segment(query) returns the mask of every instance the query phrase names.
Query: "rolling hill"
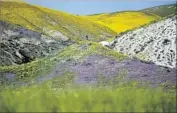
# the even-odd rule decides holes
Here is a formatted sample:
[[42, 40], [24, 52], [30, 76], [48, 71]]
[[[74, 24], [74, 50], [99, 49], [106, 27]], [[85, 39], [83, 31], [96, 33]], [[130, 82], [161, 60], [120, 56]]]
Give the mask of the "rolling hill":
[[49, 9], [43, 7], [31, 5], [26, 3], [21, 2], [5, 1], [0, 1], [1, 6], [0, 8], [1, 12], [0, 15], [0, 19], [1, 21], [5, 21], [13, 24], [17, 24], [27, 28], [31, 30], [39, 32], [47, 35], [53, 38], [61, 38], [62, 40], [63, 35], [69, 38], [77, 38], [84, 39], [88, 38], [89, 40], [96, 41], [104, 40], [111, 37], [112, 38], [116, 33], [108, 28], [93, 22], [90, 22], [78, 16], [76, 16], [66, 13]]
[[168, 16], [169, 15], [175, 13], [176, 9], [175, 4], [171, 4], [173, 5], [167, 5], [154, 7], [137, 11], [127, 11], [117, 12], [109, 13], [97, 14], [86, 16], [83, 17], [89, 20], [97, 23], [108, 27], [118, 33], [122, 32], [135, 28], [142, 26], [140, 25], [148, 24], [152, 21], [160, 19], [162, 17]]
[[154, 20], [159, 19], [159, 17], [154, 15], [148, 15], [142, 12], [136, 11], [124, 11], [126, 12], [113, 13], [109, 14], [105, 14], [90, 16], [85, 17], [90, 20], [97, 23], [108, 27], [118, 33], [123, 32], [130, 29], [141, 26], [141, 25], [149, 23], [149, 22]]
[[165, 17], [174, 13], [176, 13], [176, 4], [170, 4], [168, 5], [163, 5], [149, 8], [141, 10], [142, 12], [154, 14], [162, 17]]

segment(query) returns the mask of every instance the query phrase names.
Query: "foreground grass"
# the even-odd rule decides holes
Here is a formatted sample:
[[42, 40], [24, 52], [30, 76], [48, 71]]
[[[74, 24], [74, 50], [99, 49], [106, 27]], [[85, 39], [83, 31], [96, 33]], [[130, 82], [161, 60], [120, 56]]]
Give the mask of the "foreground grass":
[[[8, 88], [8, 87], [0, 91], [0, 112], [112, 112], [171, 112], [176, 112], [176, 92], [173, 90], [169, 90], [165, 91], [161, 88], [152, 89], [147, 86], [141, 85], [140, 86], [137, 82], [127, 83], [122, 82], [124, 73], [120, 74], [121, 75], [111, 80], [107, 80], [107, 79], [100, 76], [100, 80], [99, 80], [98, 84], [94, 85], [89, 84], [84, 86], [74, 84], [74, 73], [67, 71], [64, 75], [55, 77], [53, 80], [47, 81], [39, 85], [35, 85], [35, 83], [30, 85], [17, 88]], [[72, 53], [67, 50], [64, 51], [68, 54], [62, 54], [68, 56]], [[69, 47], [74, 48], [73, 45]], [[73, 51], [74, 52], [78, 51]]]
[[63, 84], [67, 84], [65, 88], [61, 88], [57, 87], [53, 84], [58, 80], [55, 78], [55, 82], [48, 82], [43, 84], [39, 86], [24, 87], [14, 90], [7, 89], [0, 92], [0, 111], [3, 112], [112, 112], [168, 112], [176, 112], [176, 95], [175, 91], [171, 91], [165, 92], [161, 89], [139, 88], [132, 86], [127, 85], [127, 86], [108, 87], [107, 88], [103, 87], [86, 87], [74, 88], [69, 85], [66, 82], [60, 81], [64, 79], [58, 79], [60, 84], [59, 86]]

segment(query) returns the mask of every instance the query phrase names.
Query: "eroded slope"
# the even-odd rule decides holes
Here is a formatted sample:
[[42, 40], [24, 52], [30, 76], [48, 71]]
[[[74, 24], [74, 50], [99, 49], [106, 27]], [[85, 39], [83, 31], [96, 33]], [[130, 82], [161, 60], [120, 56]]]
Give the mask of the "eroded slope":
[[[71, 44], [70, 41], [61, 41], [56, 39], [52, 39], [52, 38], [43, 34], [35, 32], [17, 25], [15, 25], [0, 21], [0, 66], [9, 65], [20, 64], [29, 62], [37, 58], [41, 58], [49, 55], [57, 51], [59, 51]], [[63, 38], [65, 38], [64, 35]]]
[[148, 61], [151, 61], [157, 64], [158, 65], [166, 66], [168, 67], [175, 68], [176, 66], [176, 16], [174, 16], [169, 18], [168, 18], [157, 23], [147, 26], [148, 27], [138, 29], [134, 31], [129, 32], [126, 34], [119, 36], [116, 40], [112, 42], [112, 47], [116, 50], [129, 55], [132, 56], [136, 56], [141, 59]]

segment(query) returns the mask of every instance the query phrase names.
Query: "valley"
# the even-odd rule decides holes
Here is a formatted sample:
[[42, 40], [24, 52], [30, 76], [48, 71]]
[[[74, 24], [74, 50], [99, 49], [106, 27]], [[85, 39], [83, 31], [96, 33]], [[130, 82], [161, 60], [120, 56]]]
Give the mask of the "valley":
[[84, 112], [82, 111], [91, 112], [132, 112], [176, 112], [176, 73], [177, 69], [176, 64], [176, 9], [175, 4], [159, 6], [136, 11], [127, 11], [108, 13], [89, 15], [85, 16], [81, 15], [73, 15], [68, 13], [47, 8], [18, 1], [6, 1], [2, 0], [0, 3], [0, 90], [0, 112]]

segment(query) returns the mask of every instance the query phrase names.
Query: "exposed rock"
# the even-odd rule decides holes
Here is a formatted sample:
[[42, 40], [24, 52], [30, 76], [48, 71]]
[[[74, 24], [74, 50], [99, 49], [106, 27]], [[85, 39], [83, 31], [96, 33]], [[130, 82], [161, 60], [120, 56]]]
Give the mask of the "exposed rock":
[[[31, 61], [35, 59], [36, 58], [41, 58], [49, 55], [64, 48], [65, 47], [71, 44], [70, 41], [68, 41], [53, 39], [50, 37], [43, 34], [32, 31], [21, 27], [17, 25], [8, 24], [8, 23], [0, 21], [0, 64], [1, 66], [19, 64], [26, 63]], [[65, 40], [66, 38], [64, 35], [60, 35], [60, 39], [62, 37], [64, 37]]]
[[151, 61], [158, 65], [166, 66], [172, 68], [176, 68], [176, 22], [176, 16], [175, 16], [168, 18], [159, 22], [152, 24], [144, 28], [141, 28], [131, 32], [129, 32], [118, 37], [115, 41], [111, 42], [111, 45], [114, 50], [120, 51], [126, 54], [133, 56], [135, 56], [143, 60], [147, 61]]
[[105, 41], [101, 41], [103, 42], [98, 43], [104, 46], [109, 46], [110, 45], [109, 42]]
[[98, 44], [101, 44], [103, 46], [110, 48], [110, 43], [106, 41], [103, 41]]

